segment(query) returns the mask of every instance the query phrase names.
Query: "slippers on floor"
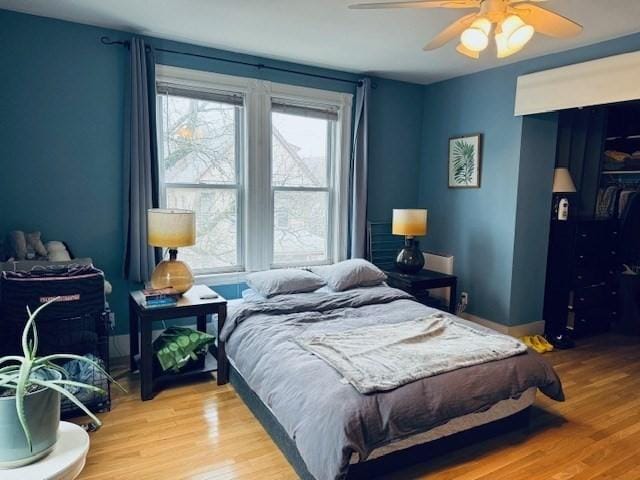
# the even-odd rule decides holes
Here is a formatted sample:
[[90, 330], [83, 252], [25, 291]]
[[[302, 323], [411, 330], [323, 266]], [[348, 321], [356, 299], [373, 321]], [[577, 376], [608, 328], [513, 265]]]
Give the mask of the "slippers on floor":
[[553, 350], [554, 347], [541, 336], [539, 334], [535, 336], [525, 336], [521, 338], [522, 342], [530, 348], [535, 351], [542, 354]]
[[542, 345], [546, 350], [548, 352], [552, 351], [554, 350], [554, 346], [549, 342], [547, 340], [544, 336], [540, 335], [536, 335], [534, 338], [536, 339], [538, 343]]

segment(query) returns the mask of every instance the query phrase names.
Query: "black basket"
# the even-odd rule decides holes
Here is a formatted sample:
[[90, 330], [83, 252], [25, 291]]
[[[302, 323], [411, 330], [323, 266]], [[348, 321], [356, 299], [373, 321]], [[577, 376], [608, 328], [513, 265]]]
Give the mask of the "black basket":
[[[59, 352], [69, 353], [90, 358], [101, 366], [105, 371], [109, 372], [109, 344], [108, 327], [109, 323], [108, 312], [103, 312], [99, 314], [89, 314], [73, 318], [58, 319], [53, 322], [43, 322], [38, 324], [38, 330], [40, 338], [39, 356]], [[101, 412], [110, 410], [111, 398], [110, 384], [106, 376], [98, 370], [86, 363], [82, 364], [76, 360], [55, 362], [69, 372], [72, 380], [93, 385], [102, 389], [105, 393], [95, 392], [85, 389], [78, 389], [72, 393], [88, 408], [94, 412]], [[84, 414], [77, 406], [64, 397], [61, 404], [61, 417], [65, 419]], [[47, 334], [48, 326], [55, 330], [55, 336]], [[53, 342], [42, 342], [47, 338], [54, 338]]]
[[[104, 276], [101, 271], [90, 266], [42, 270], [27, 272], [3, 272], [0, 283], [0, 355], [21, 354], [21, 336], [27, 319], [26, 304], [33, 311], [48, 300], [57, 297], [62, 297], [45, 309], [37, 316], [38, 346], [38, 357], [61, 353], [88, 357], [97, 362], [104, 370], [109, 371], [109, 313], [105, 306], [104, 289]], [[72, 392], [86, 407], [95, 412], [105, 411], [110, 408], [110, 385], [105, 375], [84, 362], [64, 360], [55, 362], [69, 371], [72, 380], [90, 384], [103, 389], [105, 393], [93, 392], [86, 389], [78, 389]], [[61, 416], [66, 419], [84, 413], [69, 400], [63, 398], [61, 405]]]
[[28, 316], [26, 310], [27, 305], [33, 311], [46, 302], [58, 297], [58, 300], [47, 307], [38, 315], [38, 320], [76, 317], [103, 311], [105, 306], [104, 283], [104, 273], [92, 266], [84, 266], [74, 265], [70, 266], [34, 269], [28, 272], [2, 272], [0, 284], [0, 311], [3, 318], [15, 321], [26, 321]]

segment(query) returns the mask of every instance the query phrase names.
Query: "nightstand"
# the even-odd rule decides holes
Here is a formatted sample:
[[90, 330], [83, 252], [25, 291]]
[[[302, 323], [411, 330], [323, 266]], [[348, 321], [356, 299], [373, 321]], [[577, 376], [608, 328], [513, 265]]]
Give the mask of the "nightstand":
[[[219, 340], [221, 331], [226, 319], [227, 307], [227, 300], [220, 296], [213, 299], [200, 299], [201, 296], [212, 292], [209, 288], [203, 285], [195, 285], [191, 289], [181, 296], [176, 305], [164, 307], [146, 308], [144, 296], [141, 290], [130, 292], [129, 300], [130, 322], [130, 366], [131, 372], [137, 370], [139, 365], [141, 384], [141, 399], [145, 401], [153, 398], [155, 390], [161, 385], [180, 379], [210, 372], [217, 370], [217, 385], [227, 384], [228, 380], [228, 363], [226, 355], [224, 342]], [[205, 332], [207, 315], [218, 315], [216, 345], [207, 353], [202, 367], [176, 374], [163, 374], [154, 376], [153, 367], [152, 336], [153, 324], [159, 321], [190, 317], [196, 317], [197, 330]]]
[[450, 288], [450, 300], [448, 308], [449, 312], [455, 314], [457, 293], [457, 277], [452, 275], [445, 274], [425, 269], [423, 269], [414, 274], [406, 274], [395, 270], [385, 271], [388, 277], [387, 284], [392, 287], [400, 289], [415, 296], [418, 301], [427, 305], [429, 300], [428, 290], [438, 288]]

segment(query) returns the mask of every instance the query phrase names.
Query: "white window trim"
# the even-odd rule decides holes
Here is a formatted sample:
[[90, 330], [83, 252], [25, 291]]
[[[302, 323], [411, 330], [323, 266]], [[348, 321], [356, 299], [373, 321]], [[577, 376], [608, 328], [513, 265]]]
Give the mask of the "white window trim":
[[269, 260], [272, 255], [272, 228], [271, 161], [265, 162], [264, 158], [271, 158], [271, 130], [270, 113], [272, 97], [312, 105], [336, 107], [338, 111], [338, 127], [336, 133], [336, 151], [335, 166], [332, 170], [334, 193], [331, 218], [332, 244], [329, 249], [332, 256], [329, 263], [343, 260], [347, 257], [349, 188], [348, 184], [351, 144], [352, 95], [348, 94], [248, 78], [162, 65], [156, 65], [156, 80], [205, 91], [225, 91], [243, 95], [245, 99], [245, 126], [246, 130], [244, 150], [247, 156], [247, 168], [241, 169], [244, 177], [240, 191], [243, 224], [240, 229], [245, 233], [241, 262], [245, 267], [245, 272], [230, 272], [196, 275], [196, 283], [218, 285], [243, 282], [248, 272], [269, 268]]

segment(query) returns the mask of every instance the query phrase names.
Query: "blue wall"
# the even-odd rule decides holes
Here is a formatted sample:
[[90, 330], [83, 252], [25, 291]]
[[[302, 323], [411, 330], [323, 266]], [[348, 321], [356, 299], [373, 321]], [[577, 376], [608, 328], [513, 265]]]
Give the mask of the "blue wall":
[[[124, 86], [128, 53], [123, 47], [103, 46], [98, 39], [105, 34], [114, 39], [129, 39], [131, 34], [0, 10], [0, 63], [2, 70], [0, 83], [0, 237], [10, 230], [41, 230], [45, 239], [66, 240], [78, 256], [91, 256], [115, 287], [110, 300], [116, 312], [118, 334], [127, 332], [126, 303], [130, 285], [121, 276], [123, 244], [122, 215], [122, 179]], [[417, 201], [417, 185], [411, 177], [401, 176], [405, 181], [394, 181], [394, 172], [417, 171], [420, 150], [423, 90], [422, 86], [374, 78], [377, 88], [373, 90], [370, 121], [370, 215], [376, 219], [387, 218], [394, 205], [411, 206]], [[298, 85], [354, 93], [354, 87], [350, 84], [159, 52], [158, 63], [251, 77]], [[151, 38], [153, 46], [266, 64], [349, 79], [358, 79], [356, 75], [266, 59]], [[243, 286], [230, 285], [215, 288], [229, 298], [238, 296]]]
[[[469, 292], [470, 298], [469, 312], [506, 325], [516, 325], [541, 320], [544, 277], [539, 267], [546, 264], [546, 240], [553, 162], [549, 157], [556, 153], [545, 143], [538, 145], [541, 157], [527, 153], [536, 148], [535, 140], [523, 138], [523, 118], [513, 116], [517, 76], [524, 74], [640, 49], [640, 33], [570, 51], [537, 58], [430, 85], [425, 88], [423, 134], [419, 191], [419, 204], [430, 209], [430, 232], [424, 243], [428, 248], [453, 253], [456, 258], [456, 272], [460, 278], [462, 290]], [[447, 151], [448, 137], [477, 132], [484, 134], [482, 166], [482, 185], [481, 189], [449, 190], [447, 186]], [[525, 127], [524, 134], [542, 137], [539, 129], [550, 131], [547, 118], [529, 129]], [[540, 196], [538, 203], [528, 198], [526, 192]]]
[[538, 320], [542, 318], [549, 237], [552, 196], [553, 171], [555, 167], [558, 125], [558, 113], [525, 116], [523, 119], [516, 212], [510, 305], [510, 315], [506, 322], [510, 325]]
[[96, 41], [97, 29], [0, 11], [0, 63], [2, 70], [0, 77], [0, 234], [4, 236], [9, 230], [42, 231], [44, 239], [66, 240], [78, 256], [91, 256], [113, 284], [115, 294], [110, 298], [121, 318], [125, 315], [128, 285], [120, 276], [122, 248], [122, 164], [124, 65], [122, 52], [114, 48], [106, 48]]
[[422, 100], [424, 86], [415, 85], [380, 79], [375, 79], [377, 87], [373, 92], [371, 104], [369, 140], [368, 219], [374, 221], [391, 221], [392, 208], [415, 208], [418, 197], [418, 179], [421, 142], [421, 130], [423, 118]]

